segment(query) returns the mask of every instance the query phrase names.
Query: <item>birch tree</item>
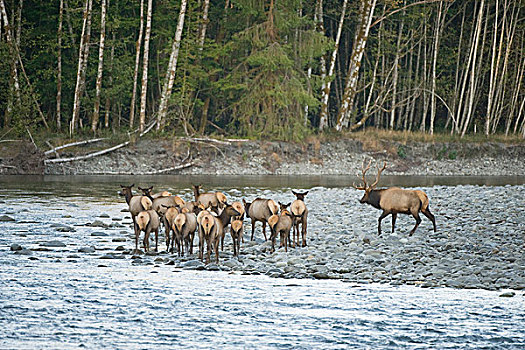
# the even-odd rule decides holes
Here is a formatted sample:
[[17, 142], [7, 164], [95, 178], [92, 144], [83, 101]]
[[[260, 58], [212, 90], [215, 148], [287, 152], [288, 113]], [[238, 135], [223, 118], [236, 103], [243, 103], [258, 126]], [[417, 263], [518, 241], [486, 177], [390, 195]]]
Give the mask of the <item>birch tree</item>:
[[[328, 126], [328, 108], [329, 98], [336, 62], [337, 57], [337, 53], [339, 49], [340, 40], [343, 27], [344, 20], [346, 13], [346, 9], [348, 1], [344, 0], [342, 7], [341, 14], [335, 39], [334, 48], [330, 57], [328, 73], [322, 86], [320, 118], [319, 129], [322, 130]], [[321, 7], [318, 11], [320, 17], [320, 21], [322, 21], [322, 1], [321, 0], [319, 5]]]
[[81, 38], [79, 46], [78, 65], [75, 90], [74, 94], [73, 111], [70, 123], [70, 135], [74, 134], [76, 130], [80, 112], [80, 105], [81, 95], [84, 91], [85, 77], [85, 70], [87, 66], [87, 62], [89, 49], [90, 29], [90, 21], [92, 5], [92, 0], [86, 0], [85, 2], [83, 14], [83, 22]]
[[101, 90], [102, 86], [103, 66], [104, 55], [105, 35], [106, 13], [106, 0], [101, 0], [101, 11], [100, 34], [98, 64], [96, 83], [96, 90], [95, 95], [94, 110], [92, 118], [92, 124], [91, 128], [93, 133], [96, 133], [97, 125], [99, 121], [100, 101]]
[[146, 116], [146, 103], [147, 95], [148, 73], [148, 68], [149, 46], [151, 30], [152, 6], [152, 0], [148, 0], [148, 4], [146, 20], [146, 26], [144, 42], [143, 65], [142, 85], [141, 90], [140, 120], [139, 128], [140, 132], [144, 131]]
[[357, 86], [362, 57], [364, 53], [373, 16], [377, 0], [361, 0], [359, 14], [359, 22], [354, 41], [348, 69], [348, 75], [340, 108], [337, 119], [336, 130], [340, 131], [348, 126], [350, 119], [350, 115], [352, 111], [357, 91]]
[[62, 85], [62, 35], [64, 3], [63, 0], [60, 0], [59, 9], [59, 20], [57, 34], [57, 85], [56, 108], [56, 124], [57, 130], [61, 130], [61, 107]]
[[129, 124], [130, 128], [133, 128], [135, 112], [136, 102], [137, 84], [138, 80], [140, 57], [141, 47], [142, 41], [144, 22], [144, 0], [140, 0], [140, 21], [138, 39], [137, 37], [136, 46], [135, 65], [134, 72], [133, 87], [130, 107]]
[[187, 4], [187, 0], [182, 0], [179, 15], [177, 27], [172, 46], [171, 53], [166, 73], [158, 112], [156, 129], [159, 130], [166, 117], [169, 98], [170, 98], [174, 81], [176, 70], [178, 57], [184, 22]]

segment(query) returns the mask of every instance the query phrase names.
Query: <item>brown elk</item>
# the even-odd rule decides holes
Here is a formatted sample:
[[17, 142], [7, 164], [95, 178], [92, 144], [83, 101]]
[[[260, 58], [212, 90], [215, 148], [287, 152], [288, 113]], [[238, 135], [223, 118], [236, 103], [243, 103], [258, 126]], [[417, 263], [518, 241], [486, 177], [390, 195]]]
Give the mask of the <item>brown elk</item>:
[[138, 189], [142, 191], [143, 195], [149, 197], [152, 201], [152, 208], [159, 214], [161, 222], [165, 229], [166, 245], [169, 246], [170, 238], [170, 230], [172, 229], [172, 225], [166, 221], [166, 213], [169, 208], [174, 207], [181, 208], [186, 203], [179, 196], [173, 195], [169, 192], [165, 191], [153, 194], [153, 186], [149, 186], [151, 187], [145, 188], [138, 187]]
[[410, 231], [409, 236], [412, 236], [421, 222], [419, 212], [423, 213], [426, 217], [432, 221], [434, 232], [436, 231], [435, 216], [430, 212], [428, 196], [422, 190], [407, 190], [396, 187], [392, 187], [385, 189], [374, 189], [380, 180], [380, 176], [386, 167], [386, 161], [381, 169], [378, 166], [378, 171], [375, 182], [368, 186], [365, 176], [371, 165], [371, 160], [366, 167], [363, 162], [362, 171], [363, 186], [352, 185], [355, 189], [366, 191], [360, 201], [362, 204], [367, 203], [378, 209], [383, 211], [378, 220], [378, 234], [381, 235], [381, 221], [390, 214], [392, 215], [392, 234], [394, 231], [397, 214], [411, 214], [416, 221], [414, 228]]
[[286, 204], [279, 203], [281, 211], [279, 215], [275, 214], [268, 218], [268, 224], [270, 228], [271, 232], [272, 250], [271, 248], [272, 253], [275, 249], [275, 241], [278, 233], [280, 236], [280, 247], [284, 246], [287, 253], [287, 251], [290, 231], [292, 227], [293, 223], [293, 216], [286, 208], [290, 206], [290, 203]]
[[193, 190], [196, 204], [202, 204], [206, 208], [210, 208], [217, 213], [219, 212], [219, 208], [223, 208], [226, 204], [227, 200], [226, 196], [221, 192], [209, 193], [200, 193], [201, 185], [193, 185]]
[[151, 232], [154, 231], [156, 238], [156, 252], [158, 247], [158, 232], [160, 224], [159, 216], [155, 210], [146, 210], [141, 212], [136, 216], [137, 225], [139, 229], [135, 234], [136, 252], [138, 249], [138, 240], [140, 232], [143, 231], [145, 232], [144, 241], [144, 246], [145, 252], [149, 252], [149, 237]]
[[[207, 210], [204, 210], [199, 213], [198, 219], [199, 241], [199, 257], [203, 262], [204, 244], [205, 241], [207, 246], [206, 260], [206, 264], [209, 264], [210, 260], [211, 252], [213, 246], [218, 247], [218, 240], [220, 236], [218, 234], [218, 228], [216, 222], [214, 218]], [[219, 260], [218, 249], [216, 249], [216, 261], [218, 264]]]
[[218, 230], [218, 234], [220, 237], [221, 247], [221, 251], [225, 250], [224, 249], [225, 230], [230, 223], [232, 218], [240, 215], [241, 214], [230, 205], [226, 205], [226, 206], [221, 212], [219, 216], [214, 216]]
[[178, 254], [180, 256], [184, 256], [185, 249], [188, 254], [192, 253], [191, 252], [190, 247], [193, 243], [193, 239], [195, 231], [197, 228], [197, 221], [195, 213], [190, 213], [185, 209], [183, 209], [183, 212], [179, 213], [175, 218], [173, 222], [173, 226], [174, 234], [172, 240], [172, 249], [174, 249], [176, 243], [177, 244]]
[[301, 225], [302, 246], [304, 247], [308, 244], [306, 243], [307, 227], [307, 222], [308, 210], [304, 202], [304, 198], [308, 193], [308, 191], [302, 193], [293, 191], [291, 192], [295, 195], [297, 199], [292, 202], [290, 209], [291, 213], [293, 217], [293, 233], [295, 241], [295, 246], [299, 246], [299, 225]]
[[257, 198], [252, 203], [246, 202], [244, 198], [243, 201], [245, 208], [245, 212], [251, 220], [251, 227], [252, 229], [251, 240], [255, 239], [254, 238], [255, 225], [257, 221], [262, 222], [263, 228], [263, 235], [266, 242], [267, 238], [265, 231], [267, 221], [270, 216], [278, 213], [279, 207], [275, 201], [271, 199], [267, 199]]
[[[129, 211], [132, 218], [135, 237], [138, 237], [140, 230], [137, 224], [136, 218], [138, 214], [142, 211], [148, 210], [152, 209], [152, 201], [148, 197], [144, 196], [134, 196], [132, 192], [132, 187], [135, 185], [133, 184], [129, 186], [121, 185], [120, 184], [121, 190], [118, 195], [124, 196], [129, 207]], [[138, 240], [135, 248], [138, 249]]]
[[236, 219], [231, 222], [231, 225], [230, 232], [233, 242], [234, 256], [238, 256], [240, 253], [240, 241], [242, 240], [243, 234], [243, 221], [238, 219]]

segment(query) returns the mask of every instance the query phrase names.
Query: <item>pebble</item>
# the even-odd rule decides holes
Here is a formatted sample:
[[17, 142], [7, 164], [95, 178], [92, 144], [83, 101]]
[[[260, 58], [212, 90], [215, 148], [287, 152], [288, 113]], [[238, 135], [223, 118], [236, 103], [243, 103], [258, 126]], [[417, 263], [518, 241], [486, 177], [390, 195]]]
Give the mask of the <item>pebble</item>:
[[1, 215], [0, 218], [0, 222], [12, 222], [16, 221], [15, 219], [9, 216], [5, 215]]

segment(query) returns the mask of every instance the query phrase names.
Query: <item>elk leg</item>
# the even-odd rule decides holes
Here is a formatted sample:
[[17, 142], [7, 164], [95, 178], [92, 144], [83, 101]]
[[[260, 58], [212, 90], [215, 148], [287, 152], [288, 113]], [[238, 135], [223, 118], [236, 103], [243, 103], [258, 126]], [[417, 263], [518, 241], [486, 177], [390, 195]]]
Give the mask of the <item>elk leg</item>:
[[199, 226], [199, 251], [198, 256], [202, 262], [203, 260], [203, 255], [204, 243], [204, 239], [203, 235], [201, 231], [201, 229]]
[[251, 239], [253, 242], [254, 238], [255, 222], [257, 222], [253, 219], [251, 219], [251, 225], [252, 223], [251, 228], [252, 228]]
[[263, 230], [264, 240], [267, 241], [267, 237], [265, 232], [266, 226], [266, 222], [264, 221], [262, 222], [263, 226]]
[[216, 264], [219, 264], [219, 244], [218, 239], [216, 243], [215, 241], [214, 247], [216, 259]]
[[145, 232], [144, 241], [143, 240], [145, 252], [147, 253], [149, 250], [149, 242], [150, 230], [148, 227]]
[[163, 224], [165, 227], [165, 237], [166, 241], [167, 251], [169, 251], [170, 237], [170, 227], [165, 218], [164, 216], [162, 219]]
[[390, 214], [390, 212], [384, 211], [383, 212], [380, 216], [378, 220], [378, 235], [381, 235], [381, 222], [384, 218]]
[[159, 231], [158, 227], [155, 231], [155, 241], [156, 243], [155, 252], [158, 252], [158, 237], [159, 239], [158, 235], [159, 237], [158, 231]]
[[397, 213], [393, 212], [392, 215], [392, 233], [394, 233], [396, 220], [397, 218]]
[[409, 234], [409, 236], [412, 236], [421, 222], [421, 219], [418, 212], [414, 212], [416, 213], [412, 213], [413, 216], [416, 220], [416, 224]]
[[207, 241], [207, 245], [206, 260], [206, 264], [208, 264], [210, 263], [211, 255], [211, 249], [212, 251], [211, 242], [211, 238], [208, 238]]
[[307, 222], [306, 218], [304, 218], [302, 224], [302, 238], [303, 242], [302, 246], [305, 247], [307, 246], [306, 240], [307, 226]]
[[437, 231], [436, 227], [435, 216], [431, 213], [429, 209], [428, 208], [425, 210], [420, 211], [433, 223], [433, 228], [435, 233]]

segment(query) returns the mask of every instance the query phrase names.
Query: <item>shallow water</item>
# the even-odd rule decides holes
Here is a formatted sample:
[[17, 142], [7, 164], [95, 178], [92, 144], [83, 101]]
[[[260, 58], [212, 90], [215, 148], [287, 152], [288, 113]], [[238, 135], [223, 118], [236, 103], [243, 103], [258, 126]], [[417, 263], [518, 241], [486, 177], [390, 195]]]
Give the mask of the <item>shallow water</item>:
[[[501, 291], [472, 290], [444, 288], [427, 289], [406, 285], [347, 283], [340, 280], [283, 279], [259, 275], [244, 275], [239, 272], [185, 270], [145, 257], [146, 263], [133, 265], [128, 254], [116, 259], [100, 259], [122, 245], [131, 250], [133, 243], [123, 200], [117, 196], [118, 183], [138, 180], [131, 178], [73, 178], [67, 180], [58, 178], [0, 179], [0, 215], [8, 215], [17, 221], [0, 223], [0, 348], [166, 348], [297, 348], [301, 349], [352, 348], [386, 349], [397, 348], [487, 348], [516, 349], [525, 347], [525, 298], [521, 290], [512, 298], [500, 298]], [[504, 219], [507, 230], [522, 230], [525, 226], [523, 215], [525, 187], [512, 183], [506, 186], [450, 185], [424, 185], [423, 189], [429, 194], [440, 228], [452, 232], [460, 225], [460, 230]], [[311, 224], [312, 240], [320, 241], [325, 233], [338, 232], [347, 237], [361, 233], [358, 228], [347, 228], [345, 222], [337, 219], [349, 212], [352, 220], [372, 234], [379, 213], [357, 204], [358, 192], [342, 184], [326, 185], [302, 182], [300, 187], [312, 187], [308, 198], [313, 209]], [[215, 186], [234, 198], [264, 196], [290, 201], [289, 188], [293, 180], [272, 184], [254, 178]], [[175, 186], [164, 178], [155, 178], [156, 187], [174, 190], [188, 198], [191, 194], [187, 185], [196, 179], [183, 179]], [[446, 206], [449, 201], [461, 202], [464, 216], [452, 222], [445, 217], [454, 215], [454, 207]], [[318, 213], [326, 206], [332, 206], [334, 222], [327, 226]], [[13, 242], [34, 250], [30, 255], [15, 255], [9, 248]], [[486, 210], [500, 208], [485, 223], [479, 216], [473, 225], [469, 219]], [[398, 225], [401, 237], [413, 226], [411, 220], [399, 218]], [[480, 192], [480, 199], [472, 203], [453, 194]], [[200, 178], [206, 189], [221, 180], [215, 178]], [[109, 228], [84, 226], [96, 220], [104, 222]], [[95, 253], [78, 253], [79, 247], [97, 247]], [[420, 227], [421, 236], [427, 233], [431, 225], [425, 220]], [[64, 247], [47, 247], [52, 240], [64, 243]], [[125, 242], [113, 242], [114, 238], [125, 238]], [[509, 202], [517, 204], [515, 208], [507, 208]], [[148, 182], [140, 179], [140, 186]]]

